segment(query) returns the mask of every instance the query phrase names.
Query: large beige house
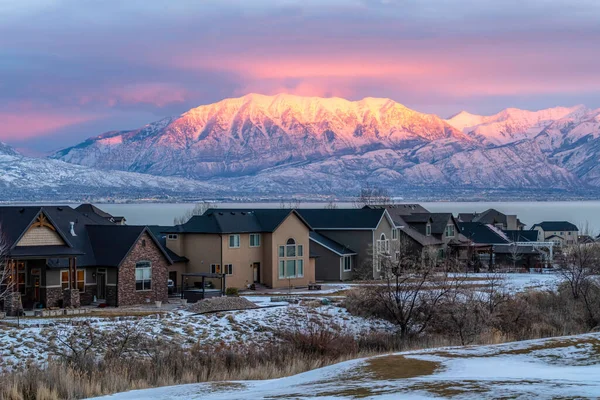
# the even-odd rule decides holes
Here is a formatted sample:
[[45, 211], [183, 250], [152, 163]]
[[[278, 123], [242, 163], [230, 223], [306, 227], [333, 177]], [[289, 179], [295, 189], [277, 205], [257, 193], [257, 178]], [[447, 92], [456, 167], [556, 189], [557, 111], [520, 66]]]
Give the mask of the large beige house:
[[538, 233], [538, 241], [543, 242], [553, 242], [559, 246], [576, 244], [578, 242], [579, 230], [577, 226], [567, 221], [545, 221], [532, 226], [531, 230], [536, 230]]
[[[312, 229], [295, 210], [276, 209], [235, 210], [210, 209], [200, 216], [194, 216], [187, 223], [165, 230], [167, 248], [178, 255], [187, 258], [186, 273], [226, 274], [226, 287], [244, 288], [253, 283], [273, 288], [282, 288], [304, 286], [315, 281], [315, 264], [309, 253], [309, 233]], [[191, 285], [201, 279], [190, 276], [186, 285]]]

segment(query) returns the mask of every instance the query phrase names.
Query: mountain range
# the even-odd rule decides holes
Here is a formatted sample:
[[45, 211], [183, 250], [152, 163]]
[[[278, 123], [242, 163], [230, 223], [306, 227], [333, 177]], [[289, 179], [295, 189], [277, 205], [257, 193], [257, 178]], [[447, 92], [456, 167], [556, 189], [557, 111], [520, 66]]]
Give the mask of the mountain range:
[[[583, 193], [600, 191], [600, 109], [594, 110], [582, 106], [553, 108], [537, 111], [529, 111], [509, 108], [491, 116], [474, 115], [463, 111], [447, 119], [413, 110], [389, 99], [367, 98], [354, 102], [338, 98], [303, 97], [285, 94], [270, 96], [251, 94], [194, 108], [176, 117], [165, 118], [134, 130], [107, 132], [53, 154], [50, 160], [28, 159], [16, 154], [3, 155], [32, 163], [58, 163], [60, 170], [72, 170], [84, 180], [103, 170], [122, 172], [101, 173], [105, 180], [118, 182], [126, 188], [128, 180], [139, 182], [140, 177], [152, 175], [153, 187], [146, 188], [149, 193], [165, 184], [165, 189], [193, 193], [201, 192], [251, 196], [328, 195], [346, 196], [354, 194], [365, 184], [387, 188], [392, 194], [401, 195], [407, 192], [438, 193], [493, 189], [515, 191], [546, 190], [576, 190]], [[98, 190], [105, 184], [96, 179]]]

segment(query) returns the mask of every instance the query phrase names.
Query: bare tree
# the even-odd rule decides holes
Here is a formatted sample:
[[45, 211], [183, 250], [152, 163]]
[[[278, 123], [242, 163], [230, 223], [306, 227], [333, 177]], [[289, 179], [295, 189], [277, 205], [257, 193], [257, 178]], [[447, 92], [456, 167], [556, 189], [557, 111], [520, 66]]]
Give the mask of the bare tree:
[[509, 249], [508, 257], [512, 264], [512, 267], [514, 271], [516, 268], [517, 263], [522, 260], [523, 256], [524, 252], [523, 254], [521, 247], [516, 243], [510, 243], [508, 251]]
[[574, 299], [579, 299], [590, 282], [592, 277], [600, 273], [600, 243], [588, 244], [575, 243], [575, 244], [564, 247], [558, 258], [557, 269], [560, 275], [567, 283]]
[[338, 209], [338, 206], [336, 202], [332, 200], [325, 205], [324, 209]]
[[3, 307], [0, 307], [0, 312], [4, 308], [5, 302], [11, 294], [15, 291], [16, 283], [17, 283], [16, 279], [12, 279], [12, 272], [9, 265], [8, 254], [9, 247], [2, 233], [1, 225], [0, 228], [0, 305]]
[[193, 208], [189, 209], [182, 215], [174, 218], [174, 225], [180, 225], [185, 223], [190, 220], [193, 216], [202, 215], [210, 208], [217, 208], [218, 205], [204, 201], [196, 204]]
[[382, 275], [385, 280], [385, 285], [372, 287], [370, 295], [385, 311], [388, 318], [399, 326], [400, 335], [403, 340], [424, 331], [437, 311], [437, 306], [453, 288], [448, 272], [438, 260], [438, 252], [426, 250], [417, 254], [398, 239], [394, 245], [390, 245], [390, 255], [379, 254], [379, 261]]
[[391, 197], [387, 189], [378, 187], [371, 186], [370, 184], [366, 184], [366, 185], [362, 187], [354, 203], [356, 208], [362, 208], [368, 205], [387, 205], [392, 203]]

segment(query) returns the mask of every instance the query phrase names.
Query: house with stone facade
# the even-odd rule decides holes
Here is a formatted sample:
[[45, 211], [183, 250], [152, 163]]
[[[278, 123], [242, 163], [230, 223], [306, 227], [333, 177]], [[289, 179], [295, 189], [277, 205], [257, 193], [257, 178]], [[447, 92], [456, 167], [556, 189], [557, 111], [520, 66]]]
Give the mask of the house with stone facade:
[[79, 306], [91, 304], [94, 300], [116, 306], [132, 305], [167, 300], [167, 279], [169, 267], [173, 262], [169, 255], [147, 227], [119, 225], [106, 218], [98, 218], [66, 206], [31, 206], [27, 207], [0, 207], [0, 234], [5, 247], [3, 267], [9, 272], [3, 286], [12, 288], [11, 304], [2, 304], [11, 308], [16, 298], [24, 308]]
[[[283, 209], [209, 209], [202, 215], [193, 217], [184, 224], [164, 229], [162, 233], [166, 238], [166, 245], [169, 251], [185, 258], [185, 271], [189, 274], [225, 274], [227, 288], [243, 289], [253, 284], [274, 288], [301, 287], [315, 282], [315, 260], [309, 253], [309, 234], [312, 229], [303, 217], [295, 210]], [[183, 286], [190, 287], [201, 285], [201, 278], [189, 276]]]

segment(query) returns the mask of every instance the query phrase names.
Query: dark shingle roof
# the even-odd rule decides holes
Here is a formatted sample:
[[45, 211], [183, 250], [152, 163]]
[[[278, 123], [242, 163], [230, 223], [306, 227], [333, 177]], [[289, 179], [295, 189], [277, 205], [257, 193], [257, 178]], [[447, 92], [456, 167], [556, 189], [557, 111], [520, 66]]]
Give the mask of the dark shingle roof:
[[577, 226], [567, 221], [546, 221], [539, 223], [532, 226], [532, 230], [537, 226], [541, 227], [545, 231], [578, 231]]
[[511, 241], [516, 242], [536, 242], [538, 237], [538, 232], [535, 230], [503, 230], [503, 232]]
[[93, 204], [86, 203], [79, 206], [74, 209], [85, 215], [85, 216], [98, 222], [101, 222], [100, 219], [106, 220], [112, 223], [119, 223], [126, 219], [121, 216], [114, 216], [108, 213], [93, 205]]
[[346, 255], [353, 255], [357, 253], [346, 246], [343, 245], [312, 230], [309, 234], [310, 240], [311, 240], [341, 256]]
[[430, 216], [432, 220], [432, 234], [439, 235], [444, 234], [447, 227], [449, 223], [454, 223], [454, 219], [452, 213], [431, 213]]
[[429, 210], [428, 210], [419, 204], [392, 204], [390, 205], [367, 205], [363, 208], [368, 208], [379, 209], [383, 208], [386, 209], [392, 218], [393, 220], [395, 216], [404, 216], [413, 214], [418, 213], [429, 213]]
[[432, 222], [432, 218], [430, 213], [416, 213], [414, 214], [406, 215], [402, 217], [407, 223], [412, 224], [425, 224], [428, 222]]
[[506, 238], [501, 235], [502, 233], [489, 225], [478, 222], [459, 222], [459, 227], [462, 235], [477, 244], [505, 244], [510, 242]]
[[96, 265], [103, 266], [115, 267], [119, 266], [142, 234], [146, 232], [162, 252], [166, 259], [170, 262], [172, 261], [157, 239], [147, 227], [143, 226], [121, 225], [93, 225], [88, 227], [88, 233], [95, 257], [96, 261]]
[[494, 245], [493, 248], [494, 253], [501, 254], [516, 254], [527, 255], [540, 254], [540, 251], [532, 246], [522, 245], [517, 246], [509, 244], [501, 244], [499, 245]]
[[376, 229], [385, 212], [385, 208], [377, 209], [364, 208], [362, 209], [297, 209], [298, 213], [304, 218], [313, 229], [318, 230], [334, 230], [338, 229], [353, 230], [369, 230]]
[[305, 220], [295, 210], [287, 209], [210, 209], [200, 216], [193, 216], [188, 222], [168, 229], [162, 232], [201, 233], [234, 233], [273, 232], [291, 213], [295, 213], [301, 220]]

